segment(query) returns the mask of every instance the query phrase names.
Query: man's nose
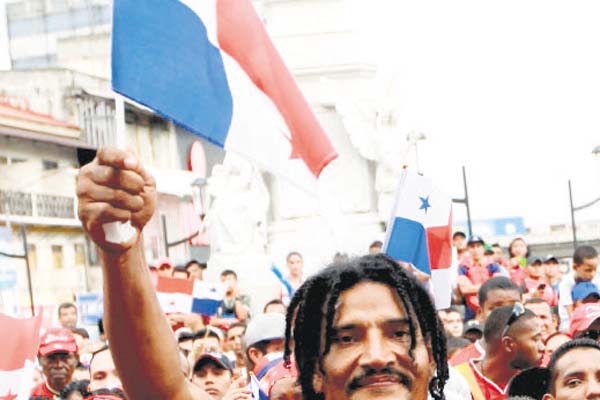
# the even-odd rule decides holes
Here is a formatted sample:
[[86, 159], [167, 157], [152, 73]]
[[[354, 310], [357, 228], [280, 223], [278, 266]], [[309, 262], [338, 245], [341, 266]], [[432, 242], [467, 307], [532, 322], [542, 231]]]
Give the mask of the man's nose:
[[597, 378], [592, 378], [589, 382], [589, 383], [586, 389], [585, 398], [587, 400], [599, 400], [600, 398], [600, 382]]
[[388, 365], [394, 361], [394, 354], [388, 339], [379, 331], [375, 330], [367, 333], [365, 340], [364, 348], [360, 363], [363, 366], [368, 366], [374, 368], [382, 368]]

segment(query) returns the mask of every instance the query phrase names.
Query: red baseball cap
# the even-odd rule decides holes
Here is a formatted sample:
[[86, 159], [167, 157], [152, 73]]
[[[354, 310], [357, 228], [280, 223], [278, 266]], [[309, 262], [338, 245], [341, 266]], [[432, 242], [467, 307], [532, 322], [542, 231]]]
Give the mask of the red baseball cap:
[[74, 353], [77, 352], [77, 344], [75, 338], [70, 330], [66, 328], [50, 328], [41, 338], [39, 347], [38, 356], [44, 356], [58, 352], [70, 352]]
[[576, 308], [571, 317], [570, 334], [573, 338], [576, 333], [584, 331], [588, 329], [589, 327], [595, 320], [600, 318], [600, 303], [589, 303], [580, 305]]
[[286, 365], [285, 360], [282, 360], [268, 371], [265, 377], [268, 381], [268, 394], [270, 397], [273, 386], [280, 380], [286, 378], [297, 378], [299, 375], [295, 361], [296, 360], [291, 360], [290, 365]]

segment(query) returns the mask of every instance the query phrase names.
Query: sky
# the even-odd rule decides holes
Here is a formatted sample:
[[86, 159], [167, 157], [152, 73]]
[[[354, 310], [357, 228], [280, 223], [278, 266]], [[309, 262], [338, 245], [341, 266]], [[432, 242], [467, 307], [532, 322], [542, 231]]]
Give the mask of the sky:
[[[454, 197], [463, 197], [461, 165], [466, 167], [472, 218], [480, 219], [522, 216], [527, 226], [570, 222], [568, 179], [572, 180], [574, 201], [576, 206], [600, 197], [600, 159], [591, 155], [600, 140], [600, 1], [431, 1], [351, 0], [361, 24], [365, 43], [375, 52], [381, 68], [394, 77], [398, 96], [399, 132], [421, 131], [427, 139], [419, 143], [419, 163], [423, 172]], [[600, 204], [575, 213], [577, 220], [600, 220]], [[464, 206], [456, 205], [455, 220], [465, 220]]]
[[[500, 2], [477, 0], [430, 1], [380, 0], [345, 0], [349, 17], [363, 38], [363, 49], [372, 53], [383, 73], [392, 78], [396, 89], [399, 133], [422, 132], [427, 138], [418, 144], [419, 162], [422, 171], [454, 198], [463, 197], [461, 166], [466, 166], [472, 219], [484, 219], [522, 216], [527, 226], [570, 222], [570, 213], [567, 180], [572, 179], [574, 201], [576, 206], [600, 197], [600, 158], [591, 154], [600, 141], [600, 2], [593, 0], [507, 0]], [[600, 203], [576, 214], [578, 220], [600, 220]], [[6, 59], [6, 33], [4, 25], [0, 30], [0, 70]], [[465, 208], [457, 204], [454, 213], [456, 221], [466, 220]]]

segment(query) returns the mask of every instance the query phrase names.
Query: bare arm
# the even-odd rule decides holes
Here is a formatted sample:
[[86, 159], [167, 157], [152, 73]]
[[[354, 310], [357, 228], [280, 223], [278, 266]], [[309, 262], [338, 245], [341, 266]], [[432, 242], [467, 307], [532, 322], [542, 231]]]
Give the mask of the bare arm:
[[[198, 398], [205, 394], [193, 395], [181, 371], [175, 339], [159, 305], [143, 257], [141, 231], [154, 212], [156, 201], [154, 181], [143, 169], [132, 155], [114, 148], [104, 148], [99, 151], [96, 159], [81, 169], [77, 186], [80, 219], [90, 238], [98, 245], [104, 280], [105, 325], [115, 363], [122, 380], [125, 391], [130, 399], [167, 399], [184, 400]], [[128, 243], [112, 244], [105, 241], [102, 224], [116, 220], [121, 221], [130, 220], [137, 233]]]

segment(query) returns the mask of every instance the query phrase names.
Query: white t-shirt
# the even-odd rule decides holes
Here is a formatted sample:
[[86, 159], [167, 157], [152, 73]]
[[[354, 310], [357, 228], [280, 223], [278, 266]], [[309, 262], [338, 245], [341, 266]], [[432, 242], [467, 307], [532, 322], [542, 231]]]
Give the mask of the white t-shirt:
[[[558, 307], [560, 322], [559, 330], [568, 332], [570, 327], [570, 318], [566, 306], [572, 305], [573, 301], [571, 293], [575, 285], [575, 277], [574, 272], [570, 272], [569, 274], [564, 276], [559, 284], [559, 300]], [[596, 286], [600, 287], [600, 275], [597, 274], [592, 281]]]

